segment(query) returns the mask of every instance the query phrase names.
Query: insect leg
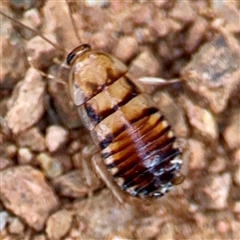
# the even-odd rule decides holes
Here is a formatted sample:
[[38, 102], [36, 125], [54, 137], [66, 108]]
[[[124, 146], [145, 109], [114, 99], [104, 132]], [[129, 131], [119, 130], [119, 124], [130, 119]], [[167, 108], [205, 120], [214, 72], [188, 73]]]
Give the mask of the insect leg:
[[181, 173], [183, 176], [187, 176], [188, 174], [188, 166], [190, 155], [188, 141], [187, 143], [186, 139], [182, 138], [178, 138], [176, 141], [176, 143], [181, 150], [182, 152], [182, 162], [183, 162], [182, 166]]
[[101, 158], [99, 154], [95, 154], [92, 158], [92, 163], [95, 170], [95, 171], [101, 179], [112, 192], [114, 196], [118, 199], [118, 201], [122, 204], [126, 202], [126, 198], [118, 187], [113, 181], [111, 177], [107, 171], [106, 166], [104, 166], [104, 165]]
[[181, 80], [177, 78], [177, 79], [166, 80], [166, 79], [151, 77], [141, 77], [143, 78], [139, 78], [138, 80], [143, 83], [147, 85], [151, 85], [164, 86], [177, 83], [181, 83]]
[[81, 163], [84, 174], [85, 179], [87, 184], [89, 187], [90, 191], [88, 195], [92, 196], [93, 186], [93, 181], [90, 174], [92, 170], [91, 169], [91, 165], [90, 167], [89, 162], [91, 161], [91, 157], [99, 150], [94, 145], [89, 146], [91, 147], [87, 146], [83, 149], [82, 154]]

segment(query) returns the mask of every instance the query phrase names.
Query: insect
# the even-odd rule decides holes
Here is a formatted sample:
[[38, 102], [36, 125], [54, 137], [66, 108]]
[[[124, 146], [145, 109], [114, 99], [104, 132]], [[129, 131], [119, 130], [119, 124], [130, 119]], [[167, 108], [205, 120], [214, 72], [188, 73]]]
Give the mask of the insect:
[[142, 198], [161, 197], [171, 189], [173, 185], [180, 184], [184, 178], [180, 171], [182, 163], [181, 156], [181, 150], [177, 147], [176, 138], [168, 122], [158, 109], [157, 105], [148, 94], [144, 92], [144, 88], [135, 80], [129, 75], [127, 66], [113, 56], [102, 52], [92, 51], [90, 45], [86, 44], [81, 44], [68, 55], [66, 61], [70, 68], [69, 79], [69, 89], [74, 103], [78, 109], [81, 118], [84, 125], [90, 132], [93, 140], [100, 149], [100, 155], [114, 182], [124, 191], [132, 196]]
[[178, 173], [181, 169], [182, 161], [179, 157], [181, 153], [179, 149], [174, 147], [175, 137], [168, 122], [165, 119], [150, 96], [143, 92], [128, 75], [126, 66], [114, 57], [110, 55], [100, 52], [92, 51], [88, 44], [83, 44], [72, 51], [67, 58], [67, 63], [70, 67], [69, 82], [70, 92], [75, 105], [78, 107], [81, 118], [85, 126], [91, 133], [92, 137], [101, 150], [101, 157], [113, 178], [119, 187], [131, 195], [137, 197], [158, 197], [162, 196], [171, 189], [172, 185], [176, 184], [182, 181], [182, 175]]

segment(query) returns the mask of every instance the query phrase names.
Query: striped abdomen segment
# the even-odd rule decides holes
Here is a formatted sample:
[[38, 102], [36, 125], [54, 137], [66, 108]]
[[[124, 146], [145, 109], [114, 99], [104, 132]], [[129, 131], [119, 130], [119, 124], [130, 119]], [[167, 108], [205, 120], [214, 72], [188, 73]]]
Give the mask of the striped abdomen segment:
[[119, 79], [110, 85], [105, 87], [102, 91], [85, 103], [85, 110], [92, 124], [92, 130], [94, 138], [96, 138], [102, 151], [102, 157], [108, 169], [113, 176], [118, 185], [133, 196], [158, 196], [162, 195], [170, 189], [172, 185], [172, 180], [180, 169], [182, 161], [175, 158], [180, 154], [180, 151], [174, 147], [175, 138], [171, 130], [169, 125], [157, 108], [155, 103], [148, 94], [140, 93], [136, 86], [126, 77], [124, 76]]
[[127, 192], [134, 196], [161, 196], [171, 188], [173, 184], [177, 184], [182, 179], [179, 173], [182, 162], [178, 157], [181, 151], [175, 147], [175, 137], [168, 123], [161, 114], [156, 105], [149, 95], [145, 94], [136, 86], [132, 80], [127, 77], [127, 67], [121, 62], [112, 56], [104, 53], [91, 51], [89, 45], [83, 44], [72, 51], [67, 58], [67, 62], [71, 68], [69, 76], [69, 80], [70, 92], [75, 105], [78, 107], [82, 120], [86, 128], [90, 130], [92, 137], [95, 142], [101, 149], [101, 155], [109, 171], [118, 185]]

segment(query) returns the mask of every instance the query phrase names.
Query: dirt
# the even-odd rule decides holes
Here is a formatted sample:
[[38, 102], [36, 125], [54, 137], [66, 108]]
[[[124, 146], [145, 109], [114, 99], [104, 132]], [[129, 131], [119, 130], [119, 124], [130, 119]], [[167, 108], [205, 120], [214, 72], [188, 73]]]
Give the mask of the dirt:
[[[32, 239], [36, 240], [55, 239], [157, 239], [240, 239], [240, 217], [240, 131], [239, 106], [240, 102], [239, 41], [239, 3], [235, 1], [218, 2], [204, 1], [154, 1], [143, 3], [134, 2], [100, 1], [94, 4], [59, 1], [40, 1], [4, 1], [1, 5], [1, 11], [35, 30], [34, 32], [1, 15], [1, 48], [2, 70], [0, 74], [0, 177], [1, 181], [0, 196], [0, 239]], [[119, 203], [112, 193], [98, 178], [88, 161], [94, 152], [92, 139], [82, 124], [68, 91], [67, 68], [63, 62], [70, 51], [81, 43], [89, 43], [93, 49], [103, 51], [114, 55], [126, 63], [134, 77], [158, 77], [166, 79], [179, 79], [180, 82], [163, 87], [155, 85], [145, 87], [151, 94], [161, 110], [172, 125], [176, 135], [185, 143], [184, 154], [186, 158], [184, 165], [186, 180], [163, 197], [152, 200], [134, 199], [128, 196], [123, 204]], [[54, 46], [40, 37], [39, 32], [56, 45]], [[69, 6], [72, 10], [70, 19]]]

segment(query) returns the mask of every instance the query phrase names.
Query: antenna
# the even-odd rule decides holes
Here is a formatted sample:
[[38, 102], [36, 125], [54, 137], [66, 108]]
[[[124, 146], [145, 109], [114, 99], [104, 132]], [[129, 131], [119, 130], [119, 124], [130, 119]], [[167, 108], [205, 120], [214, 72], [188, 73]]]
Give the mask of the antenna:
[[8, 16], [8, 15], [4, 13], [0, 10], [0, 14], [5, 17], [9, 19], [13, 22], [22, 27], [25, 28], [30, 31], [41, 37], [41, 38], [53, 46], [57, 49], [58, 49], [62, 52], [64, 53], [65, 51], [55, 43], [50, 40], [42, 35], [40, 32], [33, 29], [24, 24], [10, 16]]
[[75, 3], [71, 2], [68, 2], [68, 0], [65, 0], [66, 3], [68, 7], [69, 14], [71, 21], [72, 25], [74, 29], [75, 34], [79, 42], [82, 43], [82, 40], [78, 32], [76, 24], [73, 18], [74, 11], [73, 10], [73, 4]]

